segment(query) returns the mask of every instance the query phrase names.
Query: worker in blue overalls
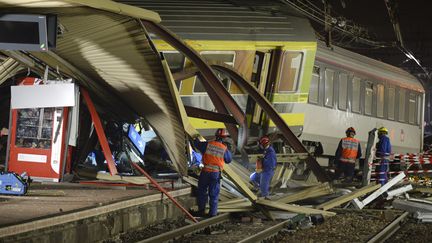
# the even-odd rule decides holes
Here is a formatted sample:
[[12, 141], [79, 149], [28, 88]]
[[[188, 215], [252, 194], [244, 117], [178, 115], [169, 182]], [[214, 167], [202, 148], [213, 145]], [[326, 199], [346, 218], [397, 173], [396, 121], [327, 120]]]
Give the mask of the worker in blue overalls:
[[[256, 167], [260, 167], [262, 168], [257, 168], [256, 172], [253, 173], [250, 178], [252, 183], [260, 188], [260, 196], [268, 200], [270, 185], [271, 181], [273, 177], [277, 162], [276, 157], [276, 153], [273, 147], [271, 146], [269, 137], [263, 136], [259, 141], [260, 148], [264, 150], [262, 160], [260, 161], [262, 164]], [[256, 163], [259, 164], [261, 163]]]
[[378, 136], [379, 140], [377, 144], [376, 145], [376, 157], [381, 159], [380, 163], [378, 173], [379, 171], [379, 183], [382, 185], [386, 184], [388, 180], [388, 175], [387, 177], [389, 165], [389, 159], [391, 151], [391, 145], [390, 140], [387, 136], [388, 132], [387, 128], [383, 127], [382, 127], [378, 129]]
[[198, 212], [198, 216], [204, 216], [205, 206], [209, 197], [209, 204], [210, 208], [208, 216], [212, 217], [217, 215], [218, 199], [219, 198], [221, 174], [225, 163], [230, 163], [232, 159], [232, 156], [226, 145], [221, 141], [229, 135], [225, 129], [218, 129], [215, 134], [217, 140], [206, 142], [195, 141], [195, 146], [203, 155], [202, 159], [204, 166], [201, 171], [198, 182], [198, 198], [197, 196]]

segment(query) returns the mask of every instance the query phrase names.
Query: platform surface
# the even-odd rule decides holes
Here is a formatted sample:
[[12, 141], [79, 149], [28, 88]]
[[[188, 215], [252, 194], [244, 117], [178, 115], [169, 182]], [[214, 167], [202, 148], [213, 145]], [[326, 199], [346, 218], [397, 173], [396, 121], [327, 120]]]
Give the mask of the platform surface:
[[[0, 227], [3, 227], [32, 221], [38, 219], [48, 218], [54, 216], [62, 215], [87, 209], [95, 208], [130, 199], [160, 194], [162, 193], [154, 189], [148, 189], [144, 187], [108, 187], [82, 186], [75, 183], [64, 183], [60, 184], [35, 184], [31, 185], [28, 194], [24, 196], [10, 196], [0, 195], [0, 223]], [[183, 189], [190, 186], [183, 184], [176, 184], [173, 193], [177, 190]]]

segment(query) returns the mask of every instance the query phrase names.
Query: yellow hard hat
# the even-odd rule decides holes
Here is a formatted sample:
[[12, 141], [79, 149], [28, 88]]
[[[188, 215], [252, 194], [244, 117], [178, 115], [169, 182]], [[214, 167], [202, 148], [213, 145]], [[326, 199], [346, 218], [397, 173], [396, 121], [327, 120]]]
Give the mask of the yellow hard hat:
[[384, 127], [380, 127], [378, 130], [379, 133], [388, 133], [388, 129]]

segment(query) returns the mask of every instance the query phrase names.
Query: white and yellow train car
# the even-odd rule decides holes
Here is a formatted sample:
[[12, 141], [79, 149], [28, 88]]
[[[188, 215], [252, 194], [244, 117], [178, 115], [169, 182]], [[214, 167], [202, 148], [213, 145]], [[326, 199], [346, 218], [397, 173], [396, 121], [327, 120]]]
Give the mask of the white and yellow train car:
[[[289, 16], [276, 16], [270, 13], [254, 11], [246, 7], [235, 6], [227, 1], [173, 1], [163, 0], [154, 2], [140, 1], [139, 6], [158, 12], [162, 19], [162, 24], [176, 34], [208, 60], [222, 62], [232, 66], [240, 73], [254, 84], [271, 102], [280, 104], [307, 103], [309, 87], [317, 45], [314, 33], [307, 19]], [[221, 74], [218, 74], [224, 85], [247, 115], [251, 136], [262, 134], [261, 128], [272, 128], [275, 124], [269, 123], [259, 107], [243, 93], [241, 89]], [[214, 111], [214, 107], [198, 77], [181, 80], [178, 86], [181, 97], [185, 105], [197, 107]], [[173, 72], [180, 71], [191, 64], [185, 57], [163, 41], [155, 39], [156, 47], [163, 52]], [[280, 111], [281, 116], [294, 132], [300, 133], [304, 124], [305, 117], [303, 112], [284, 112]], [[194, 118], [190, 118], [193, 125], [205, 135], [212, 134], [216, 128], [224, 127], [222, 123]], [[132, 3], [137, 5], [137, 0]]]
[[[314, 32], [307, 19], [285, 14], [276, 14], [264, 11], [256, 11], [251, 8], [237, 6], [225, 0], [201, 1], [194, 0], [184, 1], [160, 0], [156, 1], [121, 1], [158, 12], [162, 19], [162, 24], [176, 34], [208, 60], [223, 62], [231, 66], [248, 79], [266, 96], [293, 131], [303, 140], [322, 143], [325, 156], [333, 156], [339, 139], [344, 136], [345, 128], [352, 126], [357, 129], [357, 136], [365, 147], [368, 131], [374, 128], [384, 126], [389, 129], [394, 152], [417, 152], [422, 148], [423, 132], [424, 89], [417, 79], [403, 70], [337, 47], [330, 49], [317, 42]], [[221, 73], [217, 73], [224, 85], [247, 115], [251, 136], [257, 136], [276, 131], [274, 124], [267, 119], [258, 106], [233, 83]], [[185, 105], [212, 110], [214, 107], [199, 79], [195, 77], [180, 81], [177, 86]], [[192, 65], [183, 55], [163, 41], [155, 39], [156, 47], [164, 53], [173, 73]], [[205, 135], [211, 135], [216, 128], [224, 127], [222, 123], [194, 118], [190, 118], [193, 125]]]

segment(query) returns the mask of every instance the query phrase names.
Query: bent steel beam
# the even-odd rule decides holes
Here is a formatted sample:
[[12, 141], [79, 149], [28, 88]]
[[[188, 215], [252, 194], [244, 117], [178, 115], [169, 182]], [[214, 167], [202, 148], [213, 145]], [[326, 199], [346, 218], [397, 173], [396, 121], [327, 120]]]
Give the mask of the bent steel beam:
[[179, 81], [195, 76], [199, 72], [198, 68], [194, 67], [188, 67], [190, 68], [182, 69], [184, 70], [172, 74], [173, 76], [174, 81], [178, 82]]
[[[296, 153], [308, 153], [308, 152], [299, 139], [293, 133], [285, 122], [280, 116], [268, 100], [249, 82], [234, 70], [230, 67], [226, 66], [222, 64], [212, 64], [211, 67], [229, 76], [234, 83], [240, 87], [254, 99], [257, 104], [261, 106], [268, 116], [269, 116], [286, 139], [289, 145], [293, 148]], [[324, 182], [331, 180], [315, 159], [309, 153], [306, 161], [307, 165], [313, 172], [319, 181]]]
[[206, 110], [194, 107], [188, 106], [184, 106], [187, 114], [189, 117], [193, 117], [203, 119], [214, 121], [217, 121], [225, 123], [237, 124], [236, 120], [232, 117], [232, 116], [215, 112], [213, 112]]
[[82, 88], [80, 90], [86, 103], [91, 116], [92, 121], [94, 125], [103, 153], [108, 165], [108, 169], [109, 169], [111, 175], [116, 175], [118, 172], [115, 163], [113, 159], [112, 153], [107, 140], [101, 121], [94, 105], [86, 89]]
[[140, 20], [148, 30], [154, 33], [170, 45], [184, 54], [187, 58], [193, 62], [195, 66], [199, 69], [203, 78], [202, 82], [206, 90], [219, 113], [232, 114], [235, 119], [242, 129], [239, 129], [231, 124], [225, 124], [234, 141], [236, 141], [239, 149], [240, 149], [247, 143], [247, 121], [245, 115], [236, 102], [225, 88], [221, 82], [216, 76], [208, 64], [202, 59], [198, 53], [188, 46], [167, 29], [156, 23], [145, 20]]

